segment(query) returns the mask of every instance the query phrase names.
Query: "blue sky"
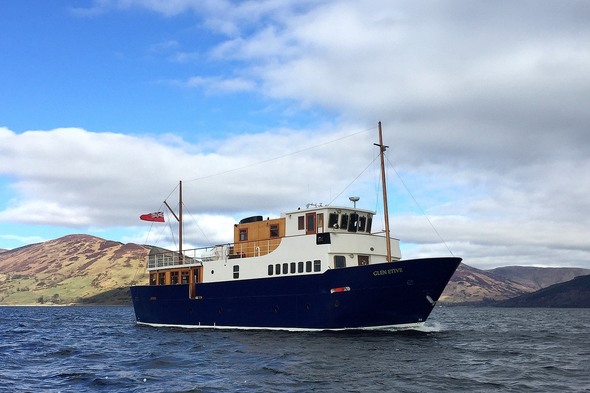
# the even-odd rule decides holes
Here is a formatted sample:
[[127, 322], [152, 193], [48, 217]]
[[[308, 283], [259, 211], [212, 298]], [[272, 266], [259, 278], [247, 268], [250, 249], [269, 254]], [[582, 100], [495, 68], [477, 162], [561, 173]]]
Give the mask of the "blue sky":
[[[137, 220], [139, 214], [157, 210], [182, 178], [185, 182], [185, 202], [191, 214], [189, 245], [230, 241], [234, 221], [251, 214], [272, 215], [313, 202], [348, 204], [348, 195], [360, 195], [362, 207], [375, 209], [379, 198], [374, 164], [377, 121], [383, 121], [386, 144], [391, 145], [388, 158], [408, 188], [391, 172], [392, 233], [403, 240], [405, 257], [449, 253], [420, 211], [424, 210], [452, 250], [472, 266], [486, 268], [509, 265], [590, 267], [589, 153], [590, 91], [590, 6], [583, 2], [539, 1], [494, 2], [474, 1], [423, 2], [374, 0], [290, 1], [97, 0], [38, 2], [24, 0], [0, 5], [0, 248], [12, 248], [73, 233], [86, 233], [122, 242], [171, 241], [162, 231]], [[369, 166], [356, 183], [351, 181]]]

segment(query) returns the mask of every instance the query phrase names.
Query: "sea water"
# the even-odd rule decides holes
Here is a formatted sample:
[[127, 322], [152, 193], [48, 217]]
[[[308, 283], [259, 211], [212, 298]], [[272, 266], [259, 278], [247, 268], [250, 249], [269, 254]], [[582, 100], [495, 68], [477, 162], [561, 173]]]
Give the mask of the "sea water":
[[190, 330], [136, 326], [132, 307], [0, 307], [0, 391], [5, 392], [283, 392], [396, 392], [590, 392], [590, 309], [521, 309], [437, 307], [423, 329], [416, 331], [378, 332], [372, 331], [304, 332], [222, 330]]

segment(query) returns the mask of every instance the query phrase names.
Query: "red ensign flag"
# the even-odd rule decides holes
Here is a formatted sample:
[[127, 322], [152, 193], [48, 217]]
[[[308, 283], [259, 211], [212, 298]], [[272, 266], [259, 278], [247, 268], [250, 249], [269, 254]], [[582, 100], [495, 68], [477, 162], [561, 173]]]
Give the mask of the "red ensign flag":
[[164, 222], [164, 213], [162, 212], [153, 212], [155, 213], [150, 213], [144, 214], [140, 216], [140, 219], [146, 221], [160, 222]]

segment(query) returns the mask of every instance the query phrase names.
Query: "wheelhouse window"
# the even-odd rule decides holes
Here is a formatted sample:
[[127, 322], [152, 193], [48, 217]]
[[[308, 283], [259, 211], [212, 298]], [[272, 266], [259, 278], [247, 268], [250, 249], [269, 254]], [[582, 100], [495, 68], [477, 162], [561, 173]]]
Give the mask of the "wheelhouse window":
[[329, 214], [329, 218], [328, 227], [331, 229], [338, 229], [338, 221], [339, 215], [336, 213], [331, 213]]
[[359, 219], [358, 226], [358, 230], [359, 232], [363, 232], [365, 231], [367, 219], [366, 216], [360, 216]]
[[247, 241], [248, 239], [248, 230], [245, 228], [239, 230], [239, 240], [242, 241]]
[[367, 223], [366, 232], [370, 233], [371, 232], [372, 222], [372, 216], [369, 216], [367, 219]]
[[346, 229], [348, 226], [349, 219], [348, 214], [342, 214], [340, 220], [340, 228]]
[[298, 230], [304, 230], [305, 228], [305, 217], [303, 216], [299, 216], [298, 219]]
[[270, 226], [270, 238], [275, 238], [279, 237], [279, 228], [278, 224], [273, 224], [271, 225]]
[[359, 215], [356, 213], [352, 213], [351, 215], [350, 213], [350, 218], [348, 227], [348, 231], [351, 232], [357, 232], [357, 228]]

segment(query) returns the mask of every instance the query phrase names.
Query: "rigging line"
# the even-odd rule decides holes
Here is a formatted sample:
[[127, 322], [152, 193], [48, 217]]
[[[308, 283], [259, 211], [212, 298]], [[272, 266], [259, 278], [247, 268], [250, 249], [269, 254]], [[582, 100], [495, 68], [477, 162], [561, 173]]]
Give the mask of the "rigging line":
[[187, 213], [191, 218], [199, 230], [203, 235], [204, 236], [206, 241], [209, 246], [212, 246], [212, 244], [205, 233], [199, 225], [195, 218], [194, 217], [188, 210], [186, 207], [187, 206], [183, 203], [185, 213]]
[[185, 180], [185, 183], [201, 180], [207, 179], [213, 177], [222, 175], [244, 169], [256, 166], [270, 162], [297, 154], [320, 147], [343, 140], [350, 137], [355, 136], [359, 134], [367, 132], [375, 128], [374, 126], [373, 128], [361, 131], [351, 134], [342, 137], [334, 140], [329, 141], [316, 145], [312, 146], [296, 151], [272, 158], [247, 165], [240, 167], [231, 169], [221, 172], [193, 179]]
[[449, 252], [454, 258], [454, 254], [446, 242], [440, 234], [422, 207], [407, 186], [403, 179], [389, 160], [388, 158], [387, 160], [391, 168], [395, 173], [400, 180], [405, 189], [411, 197], [428, 222], [440, 240], [445, 246]]
[[368, 168], [372, 166], [377, 157], [375, 157], [354, 179], [338, 194], [327, 204], [330, 205], [341, 195], [361, 176]]

